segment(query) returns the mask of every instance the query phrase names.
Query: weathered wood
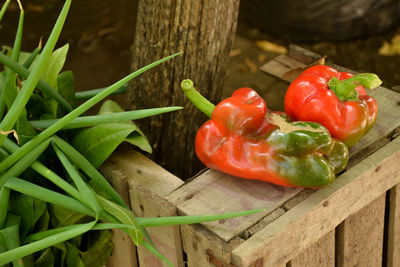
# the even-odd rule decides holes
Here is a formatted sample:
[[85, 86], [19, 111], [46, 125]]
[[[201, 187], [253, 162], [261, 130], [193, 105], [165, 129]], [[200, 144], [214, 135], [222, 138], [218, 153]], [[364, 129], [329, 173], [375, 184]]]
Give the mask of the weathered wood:
[[290, 261], [289, 264], [290, 267], [322, 267], [320, 266], [327, 267], [335, 267], [335, 231], [333, 230], [324, 236], [315, 243], [309, 247], [305, 249], [297, 256]]
[[232, 267], [230, 263], [231, 261], [231, 250], [240, 243], [236, 240], [231, 244], [223, 241], [217, 236], [206, 229], [202, 226], [197, 224], [195, 225], [185, 225], [181, 226], [182, 240], [184, 250], [187, 256], [187, 261], [188, 267], [195, 267], [199, 266], [206, 267]]
[[131, 239], [126, 233], [118, 229], [113, 229], [113, 235], [111, 239], [114, 245], [114, 249], [112, 254], [110, 258], [107, 263], [107, 267], [122, 267], [120, 266], [129, 267], [138, 267], [138, 261], [137, 257], [136, 248]]
[[[166, 217], [178, 215], [176, 207], [164, 199], [165, 196], [160, 196], [152, 192], [147, 187], [143, 187], [142, 184], [135, 181], [130, 181], [130, 188], [131, 204], [133, 210], [137, 216], [144, 217]], [[150, 236], [155, 245], [160, 252], [162, 254], [177, 267], [182, 267], [184, 266], [180, 231], [179, 226], [165, 226], [161, 227], [151, 227], [147, 229]], [[144, 267], [161, 266], [170, 266], [163, 262], [146, 249], [140, 246], [138, 250], [139, 265]]]
[[336, 265], [339, 267], [354, 266], [380, 266], [382, 263], [384, 220], [386, 195], [385, 193], [353, 215], [349, 216], [345, 221], [338, 226], [337, 230], [338, 254], [336, 260]]
[[390, 198], [389, 207], [390, 207], [389, 214], [388, 229], [387, 252], [387, 267], [395, 267], [400, 266], [400, 185], [397, 185], [391, 189], [389, 194]]
[[[114, 249], [112, 254], [107, 264], [108, 267], [117, 267], [121, 266], [132, 267], [137, 267], [137, 256], [136, 247], [133, 243], [131, 239], [126, 233], [119, 229], [113, 229], [113, 235], [111, 239], [114, 245]], [[121, 196], [124, 201], [130, 206], [127, 177], [117, 166], [109, 161], [102, 165], [100, 170], [105, 177], [109, 180], [111, 184], [114, 188]]]
[[193, 180], [181, 187], [170, 195], [168, 199], [176, 205], [180, 213], [188, 215], [203, 214], [213, 214], [263, 208], [268, 212], [262, 212], [242, 217], [214, 222], [203, 223], [205, 227], [227, 242], [254, 224], [269, 213], [278, 208], [286, 201], [298, 193], [301, 189], [282, 187], [260, 181], [242, 179], [235, 177], [213, 170], [208, 170]]
[[[166, 195], [170, 193], [184, 183], [183, 181], [165, 170], [155, 163], [140, 153], [128, 147], [121, 147], [108, 159], [108, 164], [110, 164], [120, 172], [119, 177], [125, 177], [125, 190], [129, 191], [129, 200], [132, 209], [137, 216], [146, 217], [169, 216], [173, 216], [177, 215], [177, 210], [175, 206], [165, 200]], [[178, 226], [170, 226], [168, 227], [154, 227], [148, 229], [149, 234], [160, 252], [176, 266], [183, 267], [183, 256], [181, 244], [180, 230]], [[168, 266], [152, 254], [142, 247], [138, 247], [138, 257], [139, 265], [144, 267], [157, 266]]]
[[316, 241], [329, 232], [350, 215], [358, 211], [395, 185], [400, 182], [400, 171], [398, 164], [400, 157], [400, 138], [397, 138], [355, 166], [338, 177], [334, 183], [328, 187], [319, 190], [284, 214], [250, 238], [246, 242], [235, 249], [232, 253], [233, 264], [240, 266], [250, 266], [255, 260], [263, 261], [264, 266], [273, 266], [285, 263], [299, 253], [303, 248]]
[[154, 159], [163, 166], [172, 171], [180, 177], [187, 178], [191, 176], [202, 167], [195, 155], [193, 146], [196, 129], [205, 121], [206, 117], [191, 104], [183, 95], [180, 88], [180, 82], [186, 78], [191, 78], [196, 86], [206, 98], [213, 102], [217, 102], [221, 97], [226, 66], [236, 30], [239, 0], [204, 1], [162, 0], [139, 1], [137, 24], [133, 49], [132, 70], [137, 69], [157, 59], [179, 51], [184, 51], [184, 54], [152, 70], [133, 80], [127, 93], [126, 106], [129, 109], [147, 108], [157, 106], [164, 106], [177, 105], [185, 107], [184, 111], [176, 112], [157, 117], [147, 119], [141, 123], [141, 127], [149, 138], [154, 147]]

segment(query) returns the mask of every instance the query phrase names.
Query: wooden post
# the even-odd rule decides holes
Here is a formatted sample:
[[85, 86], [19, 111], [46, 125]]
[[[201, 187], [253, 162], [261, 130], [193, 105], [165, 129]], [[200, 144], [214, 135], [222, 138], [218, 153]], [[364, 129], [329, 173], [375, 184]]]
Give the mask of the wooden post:
[[154, 148], [153, 159], [180, 177], [186, 178], [190, 177], [202, 167], [194, 152], [194, 142], [195, 132], [206, 119], [183, 95], [180, 88], [181, 79], [189, 78], [193, 80], [197, 89], [212, 102], [217, 102], [221, 96], [226, 65], [233, 42], [236, 27], [239, 4], [239, 0], [203, 1], [163, 0], [148, 0], [139, 2], [135, 38], [132, 53], [132, 70], [135, 70], [155, 60], [179, 51], [184, 51], [184, 54], [152, 70], [133, 80], [127, 93], [126, 109], [135, 109], [175, 105], [184, 106], [185, 110], [145, 120], [140, 125], [149, 138]]

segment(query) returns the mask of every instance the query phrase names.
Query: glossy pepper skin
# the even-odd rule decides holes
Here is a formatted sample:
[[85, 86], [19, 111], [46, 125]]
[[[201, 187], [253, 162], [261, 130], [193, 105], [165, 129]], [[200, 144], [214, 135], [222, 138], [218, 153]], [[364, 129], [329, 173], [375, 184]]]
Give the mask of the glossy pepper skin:
[[[197, 132], [195, 143], [196, 154], [206, 166], [238, 177], [261, 180], [280, 185], [291, 187], [304, 187], [317, 188], [333, 183], [336, 173], [344, 169], [348, 159], [348, 149], [344, 144], [332, 138], [327, 130], [319, 124], [310, 122], [287, 122], [281, 117], [268, 112], [265, 101], [253, 90], [249, 88], [240, 88], [233, 93], [232, 97], [226, 99], [219, 103], [212, 112], [211, 119], [204, 123]], [[274, 122], [278, 116], [283, 123], [279, 127]], [[287, 125], [292, 131], [285, 131], [278, 128]]]
[[373, 127], [376, 121], [378, 109], [377, 103], [373, 97], [367, 95], [364, 86], [371, 88], [378, 86], [381, 82], [377, 76], [373, 74], [362, 74], [354, 76], [347, 72], [340, 72], [330, 67], [323, 65], [317, 65], [307, 69], [290, 84], [285, 96], [284, 105], [286, 113], [294, 120], [318, 122], [324, 126], [330, 131], [331, 135], [345, 143], [348, 147], [352, 146]]

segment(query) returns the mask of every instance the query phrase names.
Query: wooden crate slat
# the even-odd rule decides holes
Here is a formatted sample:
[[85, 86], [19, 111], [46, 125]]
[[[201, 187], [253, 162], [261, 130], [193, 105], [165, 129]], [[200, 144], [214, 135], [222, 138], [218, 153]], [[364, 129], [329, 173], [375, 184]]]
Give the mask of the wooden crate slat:
[[291, 260], [289, 266], [292, 267], [322, 267], [320, 266], [327, 267], [335, 267], [335, 231], [333, 230], [331, 231], [309, 247], [305, 249], [297, 256]]
[[298, 193], [301, 189], [283, 187], [260, 181], [243, 179], [239, 178], [213, 170], [208, 170], [195, 179], [184, 185], [170, 195], [168, 199], [176, 205], [181, 213], [186, 215], [207, 214], [213, 214], [263, 208], [268, 212], [262, 212], [247, 216], [215, 222], [203, 223], [204, 226], [227, 242], [254, 224], [265, 216], [281, 206], [285, 202]]
[[395, 267], [400, 266], [400, 185], [397, 185], [391, 189], [389, 195], [390, 193], [390, 204], [388, 228], [387, 253], [387, 267]]
[[316, 241], [334, 228], [351, 214], [356, 212], [381, 195], [400, 181], [400, 175], [398, 165], [400, 158], [400, 138], [397, 138], [358, 164], [338, 177], [334, 183], [328, 187], [319, 190], [280, 217], [250, 238], [246, 242], [235, 249], [232, 253], [233, 264], [240, 266], [249, 266], [256, 260], [263, 260], [269, 266], [279, 265], [286, 262], [299, 253], [301, 248]]
[[[137, 267], [138, 262], [136, 248], [131, 239], [126, 233], [119, 229], [113, 229], [113, 235], [111, 239], [114, 245], [114, 249], [112, 254], [107, 264], [108, 267], [117, 267], [121, 266], [132, 267]], [[127, 179], [126, 175], [118, 168], [115, 165], [106, 163], [100, 169], [102, 173], [109, 181], [114, 188], [121, 196], [126, 203], [130, 205], [128, 188]]]
[[[176, 207], [161, 197], [153, 193], [145, 187], [143, 187], [140, 183], [130, 182], [129, 188], [130, 188], [131, 205], [133, 210], [137, 216], [144, 217], [162, 217], [177, 216], [178, 214]], [[163, 255], [177, 267], [184, 267], [182, 248], [180, 230], [179, 226], [163, 226], [161, 227], [149, 227], [147, 230], [152, 240], [157, 248], [161, 253]], [[138, 249], [139, 266], [143, 267], [162, 266], [167, 267], [168, 265], [146, 249], [141, 246]]]
[[383, 194], [371, 203], [356, 213], [349, 217], [337, 227], [338, 244], [337, 267], [363, 266], [379, 266], [382, 264], [384, 227], [384, 221], [386, 194]]
[[198, 224], [194, 225], [185, 225], [181, 226], [183, 247], [187, 257], [187, 267], [195, 267], [199, 266], [204, 267], [213, 267], [217, 266], [224, 267], [235, 267], [230, 265], [231, 259], [231, 253], [232, 249], [244, 241], [238, 239], [233, 242], [228, 243], [223, 241], [217, 236]]
[[[118, 177], [125, 184], [121, 185], [116, 185], [117, 188], [124, 188], [123, 196], [128, 197], [131, 208], [137, 216], [144, 217], [171, 216], [179, 215], [176, 207], [165, 199], [165, 197], [184, 183], [184, 182], [155, 163], [140, 153], [127, 146], [121, 146], [108, 160], [105, 167], [117, 169], [120, 172], [114, 176]], [[154, 227], [148, 228], [148, 232], [159, 251], [177, 267], [184, 267], [180, 231], [179, 226], [166, 226], [164, 227]], [[143, 267], [162, 266], [169, 266], [142, 247], [137, 247], [139, 266]], [[122, 267], [128, 265], [118, 265]]]

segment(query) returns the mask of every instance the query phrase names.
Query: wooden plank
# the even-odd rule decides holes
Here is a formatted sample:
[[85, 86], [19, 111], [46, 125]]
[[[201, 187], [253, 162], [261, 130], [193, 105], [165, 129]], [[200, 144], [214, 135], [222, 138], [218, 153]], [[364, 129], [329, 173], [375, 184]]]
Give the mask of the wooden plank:
[[187, 215], [206, 214], [213, 214], [263, 208], [268, 211], [264, 213], [258, 213], [250, 215], [222, 221], [203, 223], [205, 227], [227, 242], [247, 229], [265, 216], [281, 206], [285, 202], [298, 193], [301, 189], [283, 187], [260, 181], [243, 179], [239, 178], [213, 170], [208, 170], [195, 179], [181, 187], [170, 195], [168, 199], [178, 207], [180, 213]]
[[[137, 267], [138, 262], [137, 257], [136, 247], [130, 238], [126, 233], [121, 230], [117, 229], [113, 229], [113, 235], [111, 239], [114, 245], [114, 249], [112, 254], [107, 264], [108, 267], [117, 267], [121, 266], [132, 267]], [[125, 203], [130, 204], [128, 188], [127, 177], [116, 165], [109, 161], [101, 166], [100, 170], [102, 174], [106, 177], [114, 188], [121, 196]]]
[[187, 267], [194, 267], [200, 266], [205, 267], [213, 267], [217, 266], [222, 267], [234, 267], [230, 264], [231, 260], [231, 252], [234, 247], [241, 243], [241, 242], [236, 239], [232, 244], [225, 242], [199, 224], [193, 225], [185, 225], [181, 226], [182, 240], [184, 250], [187, 256]]
[[260, 70], [266, 73], [283, 79], [283, 80], [291, 82], [292, 81], [302, 72], [298, 73], [295, 71], [299, 69], [301, 70], [304, 69], [307, 65], [292, 58], [286, 55], [280, 55], [260, 67]]
[[400, 185], [397, 185], [391, 189], [389, 195], [390, 193], [390, 204], [388, 228], [387, 253], [387, 267], [395, 267], [400, 266]]
[[383, 194], [371, 203], [359, 211], [355, 214], [350, 216], [342, 223], [337, 227], [337, 241], [338, 253], [336, 263], [338, 267], [359, 266], [382, 266], [384, 225], [384, 219], [386, 194]]
[[322, 56], [316, 53], [299, 46], [291, 44], [289, 47], [288, 55], [289, 57], [302, 63], [308, 65], [312, 64], [320, 59], [321, 59]]
[[297, 256], [290, 261], [289, 264], [290, 267], [305, 267], [303, 266], [312, 267], [318, 267], [322, 266], [326, 267], [335, 266], [335, 230], [331, 231], [309, 247], [304, 250]]
[[240, 266], [248, 266], [257, 261], [262, 261], [265, 266], [273, 266], [283, 264], [299, 253], [301, 249], [310, 245], [332, 230], [341, 222], [380, 196], [393, 186], [400, 182], [400, 168], [398, 163], [400, 159], [400, 138], [397, 138], [349, 170], [340, 175], [333, 184], [328, 187], [319, 190], [284, 214], [251, 237], [244, 243], [235, 249], [232, 253], [233, 264]]
[[[130, 193], [132, 209], [139, 217], [152, 217], [177, 216], [178, 214], [175, 206], [164, 199], [164, 196], [160, 196], [152, 192], [141, 184], [134, 181], [130, 181]], [[177, 267], [184, 267], [182, 248], [180, 231], [179, 226], [164, 226], [162, 227], [149, 227], [147, 230], [152, 240], [159, 251], [170, 261]], [[168, 267], [168, 265], [160, 260], [146, 249], [141, 246], [138, 249], [139, 266], [143, 267], [162, 266]]]
[[[165, 200], [166, 196], [185, 182], [165, 170], [155, 163], [140, 153], [127, 146], [118, 149], [110, 158], [108, 162], [124, 176], [127, 183], [125, 188], [128, 192], [131, 208], [137, 216], [146, 217], [169, 216], [173, 216], [177, 215], [177, 210], [174, 205]], [[175, 266], [180, 267], [184, 265], [183, 260], [181, 243], [180, 230], [178, 226], [170, 226], [168, 227], [154, 227], [148, 229], [149, 234], [160, 252], [168, 258]], [[139, 265], [143, 267], [156, 266], [168, 266], [142, 247], [138, 247], [138, 257]]]

